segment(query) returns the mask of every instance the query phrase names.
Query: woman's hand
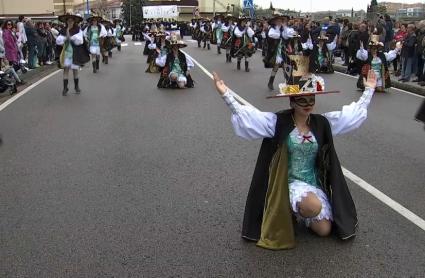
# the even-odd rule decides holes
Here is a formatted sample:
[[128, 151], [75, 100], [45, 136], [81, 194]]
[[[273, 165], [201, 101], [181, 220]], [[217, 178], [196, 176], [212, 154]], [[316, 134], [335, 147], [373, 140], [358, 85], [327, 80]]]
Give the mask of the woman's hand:
[[223, 80], [220, 78], [216, 72], [213, 72], [213, 75], [215, 86], [220, 95], [223, 96], [228, 88], [225, 84]]
[[377, 84], [377, 78], [375, 72], [373, 70], [369, 70], [367, 77], [367, 79], [364, 78], [364, 85], [365, 87], [375, 89]]

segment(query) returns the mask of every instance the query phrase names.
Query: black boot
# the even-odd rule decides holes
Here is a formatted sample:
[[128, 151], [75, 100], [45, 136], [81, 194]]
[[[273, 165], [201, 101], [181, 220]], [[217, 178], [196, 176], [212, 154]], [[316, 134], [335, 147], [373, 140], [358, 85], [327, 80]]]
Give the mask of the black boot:
[[108, 64], [109, 57], [107, 56], [104, 57], [105, 63], [106, 64]]
[[108, 54], [109, 57], [112, 58], [112, 51], [109, 51]]
[[63, 90], [62, 95], [65, 96], [67, 95], [68, 89], [68, 79], [63, 79]]
[[205, 50], [206, 46], [206, 42], [205, 41], [203, 47]]
[[117, 48], [118, 51], [121, 51], [121, 45], [118, 45]]
[[226, 63], [229, 63], [229, 57], [230, 55], [226, 53]]
[[93, 68], [93, 73], [96, 73], [97, 71], [96, 61], [94, 61], [92, 62]]
[[221, 49], [219, 45], [217, 48], [217, 53], [220, 54], [221, 54]]
[[270, 76], [268, 84], [268, 88], [272, 91], [274, 90], [273, 84], [274, 82], [275, 76]]
[[98, 72], [99, 70], [99, 57], [97, 57], [96, 60], [96, 68]]
[[102, 63], [105, 63], [105, 56], [102, 55]]
[[247, 72], [251, 71], [249, 69], [249, 62], [247, 61], [245, 61], [245, 71]]
[[208, 42], [207, 47], [207, 49], [210, 50], [210, 44]]
[[237, 70], [240, 70], [241, 68], [241, 62], [239, 59], [237, 62]]
[[81, 91], [79, 87], [79, 79], [77, 78], [75, 79], [74, 77], [74, 85], [75, 91], [78, 95]]
[[198, 48], [202, 47], [201, 46], [201, 41], [198, 41]]

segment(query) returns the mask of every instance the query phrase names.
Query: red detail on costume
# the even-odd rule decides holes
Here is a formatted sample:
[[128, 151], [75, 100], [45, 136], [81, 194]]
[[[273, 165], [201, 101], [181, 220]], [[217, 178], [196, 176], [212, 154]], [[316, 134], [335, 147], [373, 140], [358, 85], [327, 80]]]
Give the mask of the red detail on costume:
[[317, 92], [323, 91], [323, 89], [322, 85], [318, 82], [316, 83], [317, 85], [316, 91], [319, 91]]
[[239, 38], [235, 40], [235, 45], [234, 43], [235, 47], [240, 47], [241, 43], [241, 38], [240, 40]]
[[303, 139], [302, 142], [303, 144], [306, 140], [307, 141], [311, 143], [314, 143], [310, 140], [312, 137], [313, 136], [309, 136], [303, 135]]

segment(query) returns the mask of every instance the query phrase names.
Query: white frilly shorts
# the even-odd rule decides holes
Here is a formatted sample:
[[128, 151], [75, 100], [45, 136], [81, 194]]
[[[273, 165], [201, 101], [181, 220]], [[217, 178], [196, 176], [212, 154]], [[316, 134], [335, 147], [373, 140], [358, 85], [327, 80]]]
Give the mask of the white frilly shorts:
[[184, 75], [176, 73], [177, 72], [170, 72], [169, 77], [171, 81], [171, 76], [177, 74], [178, 76], [177, 80], [178, 84], [180, 82], [186, 83], [185, 84], [187, 83], [187, 79]]
[[[290, 183], [289, 186], [289, 193], [291, 208], [293, 212], [294, 212], [298, 219], [304, 220], [306, 226], [309, 227], [312, 221], [319, 221], [325, 219], [332, 221], [333, 219], [332, 208], [329, 202], [327, 195], [319, 188], [298, 180]], [[309, 192], [315, 194], [317, 198], [321, 201], [322, 206], [322, 210], [316, 217], [310, 218], [303, 218], [298, 212], [297, 202], [301, 202], [302, 198], [306, 197]]]
[[90, 46], [90, 53], [93, 55], [98, 55], [102, 54], [100, 52], [100, 47], [98, 46]]
[[71, 68], [72, 70], [76, 70], [80, 69], [80, 66], [73, 64], [72, 58], [65, 58], [64, 63], [63, 67], [64, 66], [66, 68]]

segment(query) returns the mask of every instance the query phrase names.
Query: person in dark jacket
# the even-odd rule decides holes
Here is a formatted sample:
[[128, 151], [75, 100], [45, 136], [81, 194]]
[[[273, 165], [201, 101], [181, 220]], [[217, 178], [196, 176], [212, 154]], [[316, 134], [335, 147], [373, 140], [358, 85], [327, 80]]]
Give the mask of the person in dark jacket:
[[401, 52], [401, 56], [403, 60], [402, 73], [402, 77], [398, 80], [402, 82], [406, 82], [410, 81], [410, 79], [412, 72], [415, 53], [416, 36], [415, 31], [415, 27], [413, 24], [409, 24], [407, 30], [408, 34], [403, 43], [402, 49]]
[[39, 67], [38, 63], [37, 54], [37, 46], [39, 42], [40, 39], [36, 29], [32, 21], [28, 20], [25, 25], [25, 32], [27, 37], [28, 55], [28, 66], [31, 70], [32, 69]]
[[391, 18], [388, 14], [386, 14], [384, 15], [385, 23], [385, 43], [384, 41], [385, 47], [385, 51], [389, 51], [390, 49], [390, 44], [393, 40], [394, 36], [394, 33], [393, 22]]
[[56, 44], [62, 47], [60, 58], [60, 67], [62, 67], [64, 71], [63, 78], [63, 88], [62, 95], [66, 97], [68, 90], [68, 78], [70, 68], [73, 72], [75, 93], [79, 94], [81, 91], [79, 85], [79, 81], [78, 72], [81, 66], [90, 61], [89, 53], [85, 44], [84, 46], [84, 38], [83, 33], [78, 24], [84, 19], [80, 16], [67, 14], [58, 17], [58, 19], [66, 24], [64, 28], [61, 30], [59, 35], [56, 40]]

